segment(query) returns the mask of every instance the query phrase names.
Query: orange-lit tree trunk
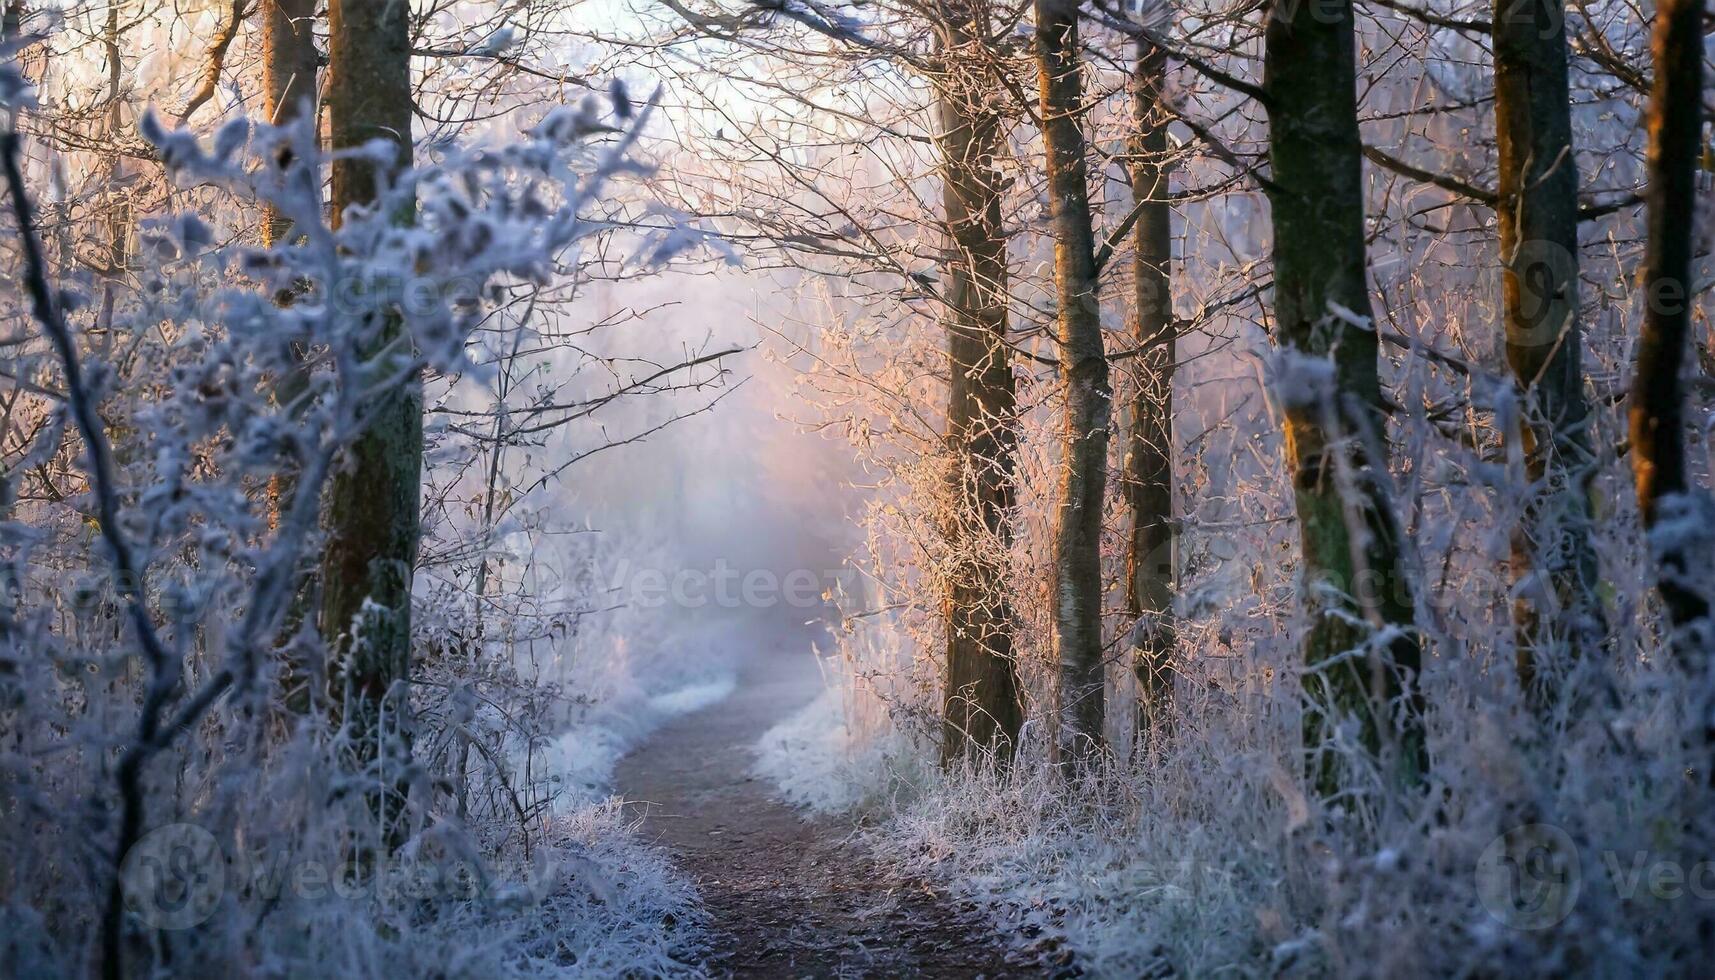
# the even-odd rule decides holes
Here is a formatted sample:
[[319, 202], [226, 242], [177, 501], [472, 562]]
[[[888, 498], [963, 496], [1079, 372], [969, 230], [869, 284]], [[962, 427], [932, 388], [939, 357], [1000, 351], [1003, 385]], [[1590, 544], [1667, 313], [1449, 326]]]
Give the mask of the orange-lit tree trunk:
[[1700, 684], [1706, 681], [1709, 654], [1707, 633], [1700, 637], [1693, 627], [1709, 618], [1710, 555], [1697, 552], [1691, 531], [1708, 533], [1706, 528], [1684, 527], [1659, 534], [1664, 512], [1685, 504], [1692, 488], [1686, 463], [1683, 373], [1690, 327], [1693, 244], [1692, 216], [1696, 203], [1697, 160], [1701, 149], [1702, 51], [1701, 0], [1663, 0], [1657, 5], [1654, 33], [1655, 72], [1648, 119], [1647, 240], [1642, 277], [1647, 307], [1639, 341], [1629, 412], [1634, 477], [1641, 513], [1658, 562], [1658, 589], [1676, 634], [1675, 649]]
[[[314, 117], [317, 92], [317, 55], [314, 38], [316, 0], [263, 0], [263, 110], [269, 123], [283, 126], [306, 116]], [[271, 246], [287, 231], [276, 210], [270, 206], [264, 209], [263, 242]]]
[[1604, 632], [1592, 522], [1590, 483], [1595, 468], [1587, 429], [1589, 410], [1583, 387], [1578, 277], [1578, 171], [1572, 144], [1563, 0], [1495, 0], [1493, 15], [1497, 141], [1499, 154], [1498, 217], [1507, 357], [1521, 393], [1523, 410], [1516, 433], [1532, 488], [1512, 549], [1518, 633], [1517, 669], [1528, 699], [1540, 705], [1548, 701], [1556, 682], [1538, 672], [1600, 646]]
[[1077, 3], [1073, 0], [1035, 0], [1035, 42], [1042, 128], [1047, 158], [1048, 193], [1054, 238], [1060, 374], [1064, 389], [1059, 509], [1056, 521], [1054, 619], [1059, 665], [1059, 745], [1067, 761], [1080, 764], [1092, 758], [1102, 747], [1105, 691], [1102, 634], [1100, 543], [1112, 401], [1100, 316], [1092, 221], [1087, 184], [1086, 139], [1082, 127], [1084, 101]]
[[1004, 140], [992, 93], [997, 84], [986, 53], [970, 50], [988, 36], [988, 19], [981, 4], [954, 2], [941, 7], [942, 71], [937, 81], [944, 209], [950, 247], [944, 266], [950, 378], [947, 435], [952, 454], [950, 541], [953, 558], [948, 592], [943, 761], [984, 758], [989, 752], [1000, 764], [1010, 759], [1023, 719], [1013, 645], [1014, 623], [1004, 576], [1012, 507], [1016, 425], [1014, 378], [1005, 338], [1008, 321], [1008, 268], [1001, 214], [1002, 176], [995, 162]]
[[1270, 8], [1265, 44], [1263, 96], [1269, 113], [1275, 326], [1291, 379], [1282, 391], [1286, 444], [1302, 541], [1302, 590], [1309, 618], [1304, 667], [1304, 730], [1310, 775], [1322, 792], [1334, 793], [1343, 781], [1339, 753], [1332, 751], [1342, 719], [1358, 719], [1361, 744], [1404, 781], [1417, 780], [1425, 764], [1420, 697], [1415, 684], [1422, 654], [1388, 486], [1386, 435], [1378, 367], [1379, 352], [1366, 278], [1364, 211], [1356, 101], [1354, 18], [1350, 0], [1276, 4]]

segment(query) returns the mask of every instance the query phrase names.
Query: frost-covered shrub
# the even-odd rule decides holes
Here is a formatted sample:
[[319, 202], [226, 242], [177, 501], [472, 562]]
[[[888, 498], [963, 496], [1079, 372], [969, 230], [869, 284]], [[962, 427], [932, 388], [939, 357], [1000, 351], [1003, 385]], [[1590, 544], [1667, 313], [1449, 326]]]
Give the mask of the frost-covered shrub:
[[[336, 230], [325, 216], [320, 187], [329, 162], [309, 126], [278, 128], [231, 119], [209, 141], [146, 117], [140, 128], [172, 183], [173, 211], [139, 220], [136, 291], [51, 285], [39, 227], [27, 227], [21, 173], [10, 182], [16, 212], [4, 260], [15, 280], [43, 287], [32, 315], [14, 318], [16, 353], [3, 390], [8, 422], [0, 555], [8, 591], [0, 626], [0, 958], [21, 975], [86, 975], [98, 969], [195, 974], [488, 976], [681, 972], [696, 946], [695, 897], [661, 860], [628, 840], [616, 809], [553, 810], [556, 789], [531, 762], [567, 712], [557, 689], [507, 651], [521, 634], [563, 641], [574, 628], [559, 611], [487, 605], [489, 644], [456, 613], [422, 619], [412, 688], [417, 750], [402, 774], [365, 767], [336, 711], [341, 675], [312, 626], [320, 490], [382, 391], [420, 384], [424, 371], [481, 378], [486, 365], [468, 355], [473, 334], [519, 285], [543, 284], [575, 265], [611, 178], [638, 170], [629, 155], [640, 121], [621, 128], [593, 101], [551, 112], [518, 141], [493, 149], [437, 145], [429, 162], [383, 180], [374, 206], [349, 210]], [[408, 839], [394, 852], [366, 799], [379, 779], [408, 786]], [[291, 234], [271, 248], [251, 246], [244, 216], [261, 201], [291, 223]], [[341, 152], [391, 165], [394, 147], [380, 143]], [[20, 165], [18, 137], [8, 132], [7, 159]], [[403, 339], [377, 343], [396, 321]]]
[[[1422, 788], [1392, 786], [1349, 726], [1313, 749], [1341, 753], [1354, 777], [1339, 796], [1322, 800], [1304, 777], [1298, 547], [1291, 486], [1280, 464], [1278, 360], [1267, 332], [1267, 215], [1242, 193], [1175, 205], [1174, 289], [1183, 323], [1177, 350], [1174, 462], [1179, 588], [1174, 700], [1165, 733], [1137, 747], [1133, 730], [1135, 687], [1120, 609], [1129, 514], [1116, 487], [1106, 519], [1109, 765], [1098, 779], [1068, 784], [1048, 767], [1041, 726], [1051, 715], [1053, 656], [1047, 609], [1057, 439], [1054, 376], [1035, 361], [1057, 353], [1025, 325], [1013, 364], [1023, 416], [1005, 598], [1019, 617], [1014, 647], [1028, 700], [1023, 745], [1008, 779], [977, 771], [937, 772], [946, 600], [944, 381], [945, 333], [932, 312], [901, 315], [882, 303], [832, 310], [804, 384], [876, 472], [864, 564], [875, 589], [846, 602], [833, 693], [762, 740], [762, 770], [796, 803], [868, 816], [874, 845], [905, 869], [943, 880], [992, 910], [1002, 932], [1095, 976], [1136, 977], [1170, 968], [1189, 976], [1699, 975], [1715, 909], [1708, 749], [1698, 745], [1710, 678], [1675, 661], [1650, 585], [1654, 566], [1633, 506], [1622, 401], [1641, 305], [1630, 285], [1642, 228], [1627, 209], [1588, 229], [1582, 289], [1594, 502], [1608, 635], [1581, 659], [1560, 648], [1538, 653], [1556, 695], [1539, 715], [1518, 692], [1512, 602], [1538, 583], [1512, 579], [1512, 538], [1536, 494], [1514, 435], [1523, 408], [1498, 329], [1499, 266], [1488, 216], [1423, 227], [1421, 215], [1457, 210], [1440, 190], [1379, 174], [1366, 178], [1374, 230], [1371, 258], [1397, 516], [1406, 530], [1417, 627], [1423, 632], [1431, 769]], [[1414, 159], [1461, 173], [1489, 173], [1487, 109], [1396, 122], [1418, 92], [1415, 71], [1486, 101], [1489, 78], [1482, 63], [1385, 57], [1364, 82], [1366, 142], [1395, 131]], [[1578, 142], [1604, 194], [1635, 183], [1642, 141], [1625, 94], [1577, 105]], [[1228, 93], [1198, 94], [1183, 106], [1232, 125], [1225, 136], [1262, 154], [1261, 120], [1231, 109]], [[1102, 293], [1114, 365], [1126, 364], [1126, 283], [1119, 272]], [[1229, 172], [1190, 144], [1174, 188], [1215, 187]], [[1017, 268], [1045, 258], [1027, 197], [1010, 248]], [[1014, 316], [1027, 321], [1040, 280], [1014, 282]], [[1618, 16], [1612, 29], [1644, 44], [1641, 26]], [[1097, 105], [1088, 115], [1093, 133], [1116, 122]], [[944, 247], [929, 217], [917, 244]], [[1677, 535], [1702, 530], [1692, 519], [1668, 522]], [[1708, 415], [1706, 392], [1690, 411]]]
[[[1511, 975], [1696, 976], [1715, 892], [1707, 785], [1687, 775], [1707, 765], [1683, 733], [1696, 705], [1677, 668], [1655, 656], [1592, 674], [1577, 718], [1545, 727], [1521, 705], [1510, 671], [1490, 669], [1480, 653], [1437, 658], [1426, 677], [1433, 770], [1422, 790], [1400, 790], [1379, 779], [1338, 800], [1319, 800], [1304, 775], [1292, 645], [1262, 643], [1216, 669], [1188, 658], [1167, 736], [1129, 758], [1113, 758], [1097, 779], [1071, 786], [1050, 767], [1030, 729], [1013, 772], [935, 771], [933, 744], [916, 743], [883, 715], [822, 710], [866, 690], [847, 676], [816, 705], [763, 740], [761, 770], [797, 803], [868, 815], [870, 843], [900, 869], [944, 882], [991, 912], [999, 932], [1050, 962], [1070, 962], [1091, 976], [1129, 977], [1168, 965], [1185, 975], [1432, 976], [1499, 971]], [[1187, 638], [1214, 644], [1214, 630], [1191, 629]]]

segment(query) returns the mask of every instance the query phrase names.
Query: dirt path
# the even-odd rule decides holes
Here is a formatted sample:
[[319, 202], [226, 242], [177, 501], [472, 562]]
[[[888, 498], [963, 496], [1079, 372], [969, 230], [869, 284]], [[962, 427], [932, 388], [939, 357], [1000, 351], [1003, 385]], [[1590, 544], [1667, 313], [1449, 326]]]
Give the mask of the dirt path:
[[669, 849], [698, 883], [714, 923], [716, 954], [710, 972], [741, 977], [1006, 977], [1035, 975], [1007, 962], [1001, 951], [1005, 942], [923, 882], [891, 877], [849, 839], [849, 826], [833, 820], [804, 818], [798, 811], [771, 798], [771, 785], [751, 773], [752, 747], [765, 731], [815, 696], [820, 683], [807, 636], [780, 641], [753, 659], [730, 699], [670, 723], [621, 763], [616, 774], [619, 789], [646, 812], [644, 833]]

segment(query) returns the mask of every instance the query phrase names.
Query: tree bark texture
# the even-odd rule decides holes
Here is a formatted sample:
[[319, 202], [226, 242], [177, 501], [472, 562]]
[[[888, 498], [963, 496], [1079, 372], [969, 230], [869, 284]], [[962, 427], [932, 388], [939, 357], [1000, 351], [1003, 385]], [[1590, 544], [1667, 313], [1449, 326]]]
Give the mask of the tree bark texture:
[[1521, 393], [1521, 416], [1515, 432], [1531, 486], [1520, 527], [1514, 531], [1512, 554], [1518, 632], [1517, 665], [1520, 682], [1532, 703], [1544, 704], [1558, 682], [1541, 671], [1601, 645], [1604, 628], [1592, 527], [1591, 481], [1595, 468], [1588, 432], [1589, 408], [1583, 388], [1578, 278], [1578, 171], [1572, 143], [1563, 0], [1496, 0], [1493, 13], [1499, 177], [1497, 209], [1507, 358]]
[[1367, 282], [1361, 151], [1356, 115], [1353, 10], [1349, 0], [1325, 0], [1319, 3], [1277, 3], [1270, 10], [1265, 39], [1264, 92], [1270, 120], [1270, 197], [1274, 229], [1274, 328], [1295, 380], [1281, 395], [1285, 416], [1285, 443], [1301, 532], [1303, 589], [1309, 620], [1304, 647], [1304, 732], [1311, 779], [1324, 793], [1335, 793], [1343, 781], [1336, 731], [1342, 718], [1358, 718], [1362, 748], [1381, 758], [1402, 780], [1416, 780], [1425, 767], [1420, 696], [1416, 684], [1422, 652], [1389, 489], [1385, 425], [1378, 368], [1379, 352]]
[[[1697, 197], [1697, 162], [1701, 151], [1702, 41], [1700, 0], [1665, 0], [1657, 5], [1653, 44], [1655, 73], [1648, 117], [1647, 239], [1642, 278], [1647, 308], [1638, 345], [1629, 413], [1633, 471], [1639, 505], [1645, 527], [1655, 533], [1672, 500], [1693, 493], [1686, 460], [1683, 373], [1691, 324], [1693, 240], [1692, 220]], [[1671, 535], [1657, 534], [1652, 546], [1659, 564], [1657, 587], [1677, 635], [1675, 646], [1700, 682], [1708, 665], [1707, 629], [1699, 639], [1690, 628], [1709, 619], [1709, 555], [1695, 553], [1693, 527]]]
[[[264, 112], [269, 123], [283, 126], [307, 116], [314, 118], [317, 93], [317, 54], [314, 38], [316, 0], [262, 0], [263, 30]], [[263, 242], [271, 246], [286, 233], [283, 220], [272, 207], [264, 207]]]
[[1014, 381], [1006, 339], [1009, 291], [1007, 249], [1001, 209], [1003, 178], [996, 161], [1005, 141], [993, 91], [999, 85], [983, 59], [968, 49], [987, 34], [980, 5], [948, 2], [942, 9], [944, 72], [937, 80], [944, 209], [950, 247], [945, 264], [950, 381], [947, 434], [952, 456], [950, 534], [953, 559], [948, 593], [943, 762], [991, 757], [1003, 764], [1010, 759], [1024, 718], [1013, 651], [1014, 616], [1005, 589], [1006, 554], [1010, 544], [1017, 420]]
[[[369, 409], [369, 424], [349, 448], [329, 487], [325, 504], [327, 538], [322, 570], [322, 630], [344, 667], [348, 723], [362, 750], [380, 760], [408, 758], [410, 734], [402, 722], [410, 660], [411, 591], [419, 539], [420, 484], [423, 448], [421, 387], [415, 380], [382, 395]], [[330, 58], [327, 90], [332, 148], [338, 150], [385, 138], [399, 145], [395, 169], [410, 165], [412, 112], [408, 7], [402, 0], [332, 0], [330, 7]], [[375, 201], [382, 174], [368, 160], [342, 159], [332, 166], [332, 207], [336, 227], [347, 209]], [[384, 314], [385, 322], [372, 324], [377, 372], [387, 372], [410, 354], [396, 314]]]
[[1139, 734], [1146, 737], [1165, 718], [1172, 692], [1176, 633], [1174, 602], [1177, 591], [1176, 528], [1173, 511], [1173, 382], [1176, 335], [1171, 273], [1172, 235], [1169, 178], [1168, 116], [1161, 103], [1166, 71], [1165, 51], [1145, 37], [1139, 43], [1133, 94], [1134, 134], [1130, 167], [1137, 219], [1133, 228], [1134, 320], [1131, 333], [1135, 345], [1132, 417], [1125, 457], [1125, 490], [1132, 521], [1128, 540], [1126, 610], [1132, 625], [1133, 664], [1139, 687]]
[[1087, 184], [1086, 139], [1081, 125], [1084, 106], [1077, 4], [1074, 0], [1035, 0], [1035, 42], [1043, 136], [1046, 148], [1048, 192], [1054, 237], [1060, 371], [1064, 392], [1059, 510], [1056, 519], [1054, 622], [1059, 664], [1059, 744], [1063, 759], [1077, 764], [1092, 758], [1102, 748], [1105, 688], [1102, 642], [1102, 591], [1100, 549], [1112, 398], [1100, 316], [1094, 236]]

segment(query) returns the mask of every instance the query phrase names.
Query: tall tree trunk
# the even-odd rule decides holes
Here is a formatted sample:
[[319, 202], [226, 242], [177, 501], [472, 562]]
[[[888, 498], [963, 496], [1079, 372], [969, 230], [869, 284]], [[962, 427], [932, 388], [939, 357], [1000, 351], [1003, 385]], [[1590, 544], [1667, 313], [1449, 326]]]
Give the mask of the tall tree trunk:
[[[408, 706], [404, 691], [410, 660], [410, 597], [418, 546], [422, 450], [422, 396], [419, 384], [386, 393], [370, 410], [372, 422], [347, 450], [343, 464], [330, 482], [326, 502], [327, 540], [322, 569], [322, 631], [342, 659], [346, 688], [346, 720], [357, 738], [362, 761], [390, 765], [409, 757], [409, 735], [401, 717]], [[332, 147], [338, 150], [385, 138], [398, 144], [397, 168], [410, 165], [412, 116], [408, 6], [403, 0], [331, 0], [328, 98]], [[347, 208], [375, 201], [380, 176], [371, 162], [347, 158], [333, 164], [332, 209], [336, 226]], [[392, 316], [376, 326], [375, 354], [400, 343], [401, 324]], [[394, 835], [398, 801], [389, 785], [381, 811], [385, 831]]]
[[[1653, 43], [1655, 71], [1648, 121], [1647, 240], [1643, 272], [1647, 308], [1639, 342], [1629, 413], [1634, 478], [1644, 526], [1655, 533], [1664, 513], [1692, 491], [1686, 460], [1682, 376], [1690, 327], [1693, 245], [1692, 215], [1696, 204], [1697, 163], [1701, 140], [1702, 60], [1701, 0], [1662, 0], [1657, 4]], [[1672, 534], [1651, 535], [1658, 563], [1658, 589], [1677, 636], [1675, 646], [1699, 684], [1705, 682], [1709, 650], [1700, 647], [1691, 627], [1710, 616], [1709, 554], [1696, 553], [1692, 531], [1708, 529], [1680, 527]], [[1688, 515], [1677, 523], [1692, 524]]]
[[1166, 72], [1166, 53], [1146, 37], [1140, 37], [1132, 106], [1137, 130], [1132, 145], [1131, 177], [1137, 218], [1133, 230], [1135, 320], [1131, 329], [1137, 352], [1132, 363], [1135, 379], [1132, 423], [1125, 458], [1125, 486], [1132, 522], [1128, 544], [1126, 607], [1131, 622], [1134, 664], [1139, 686], [1139, 735], [1146, 735], [1164, 719], [1171, 695], [1176, 636], [1174, 601], [1177, 590], [1176, 534], [1173, 513], [1173, 381], [1176, 333], [1171, 278], [1172, 247], [1169, 172], [1168, 117], [1161, 104]]
[[1074, 0], [1035, 0], [1035, 40], [1043, 134], [1047, 157], [1048, 192], [1054, 231], [1060, 372], [1064, 388], [1059, 510], [1056, 523], [1054, 620], [1059, 662], [1059, 747], [1074, 764], [1088, 761], [1102, 748], [1104, 708], [1100, 545], [1112, 400], [1100, 315], [1093, 231], [1087, 184], [1086, 143], [1080, 119], [1084, 110], [1077, 4]]
[[[263, 110], [270, 123], [284, 126], [306, 117], [315, 119], [318, 68], [314, 34], [316, 0], [263, 0]], [[317, 699], [312, 688], [320, 674], [294, 656], [286, 662], [282, 680], [285, 706], [294, 714], [306, 713]], [[308, 378], [304, 366], [304, 351], [292, 349], [293, 368], [274, 380], [271, 398], [290, 412], [308, 389]], [[289, 460], [272, 476], [268, 490], [270, 527], [277, 527], [280, 515], [291, 508], [297, 484], [296, 462]], [[263, 206], [261, 230], [263, 245], [272, 247], [290, 232], [289, 222], [271, 205]], [[309, 586], [299, 585], [280, 638], [286, 647], [304, 620], [309, 602]], [[284, 288], [274, 299], [283, 306], [294, 301], [294, 291]]]
[[1023, 719], [1013, 642], [1014, 623], [1004, 578], [1012, 506], [1016, 426], [1014, 378], [1006, 344], [1008, 317], [1008, 267], [1001, 213], [1003, 178], [995, 162], [1004, 138], [992, 97], [994, 79], [985, 59], [968, 50], [989, 33], [980, 5], [954, 1], [941, 9], [945, 74], [938, 80], [944, 208], [951, 247], [946, 262], [947, 321], [950, 373], [947, 437], [953, 454], [951, 544], [955, 556], [948, 597], [943, 762], [983, 758], [989, 751], [1001, 765], [1011, 758]]
[[[264, 110], [268, 122], [282, 126], [314, 114], [317, 91], [317, 53], [314, 41], [315, 8], [317, 0], [263, 0], [263, 78]], [[272, 246], [286, 233], [285, 221], [272, 206], [264, 208], [263, 243]]]
[[1310, 619], [1305, 640], [1304, 729], [1311, 778], [1323, 792], [1333, 793], [1342, 781], [1339, 753], [1330, 751], [1341, 719], [1356, 716], [1364, 746], [1404, 780], [1415, 780], [1424, 767], [1422, 709], [1416, 683], [1422, 653], [1389, 490], [1385, 425], [1378, 369], [1378, 342], [1366, 280], [1366, 254], [1359, 135], [1356, 117], [1353, 11], [1350, 0], [1330, 0], [1321, 4], [1275, 3], [1266, 30], [1263, 88], [1270, 119], [1270, 198], [1273, 215], [1274, 307], [1278, 342], [1289, 354], [1281, 396], [1286, 417], [1285, 434], [1302, 540], [1304, 599]]
[[1518, 633], [1517, 670], [1528, 699], [1542, 706], [1557, 685], [1553, 678], [1538, 677], [1541, 669], [1600, 646], [1604, 632], [1592, 531], [1590, 484], [1595, 469], [1587, 427], [1589, 410], [1583, 388], [1578, 286], [1578, 172], [1572, 144], [1563, 0], [1495, 0], [1493, 22], [1499, 179], [1498, 214], [1507, 356], [1522, 394], [1523, 409], [1516, 433], [1532, 488], [1512, 549]]
[[[313, 119], [316, 113], [317, 53], [314, 41], [315, 8], [317, 0], [263, 0], [263, 108], [269, 122], [283, 127], [306, 117]], [[273, 247], [290, 231], [288, 222], [273, 205], [265, 204], [262, 215], [262, 244]], [[276, 381], [273, 394], [276, 403], [290, 405], [306, 391], [307, 380], [302, 371], [293, 371]], [[294, 475], [283, 471], [270, 483], [271, 520], [276, 521], [280, 512], [289, 508]], [[284, 290], [275, 299], [283, 305], [291, 303], [294, 291]]]

